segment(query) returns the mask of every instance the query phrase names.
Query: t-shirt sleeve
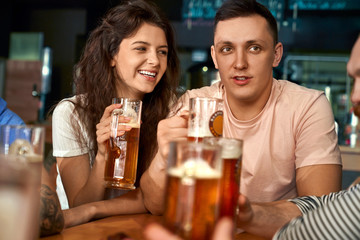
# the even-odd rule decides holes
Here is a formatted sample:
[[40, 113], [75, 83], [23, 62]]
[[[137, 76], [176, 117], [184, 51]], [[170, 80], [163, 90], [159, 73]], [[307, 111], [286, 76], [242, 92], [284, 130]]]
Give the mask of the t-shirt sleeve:
[[334, 118], [330, 104], [324, 94], [320, 94], [312, 101], [308, 101], [305, 106], [298, 106], [298, 110], [299, 114], [298, 119], [298, 127], [296, 131], [296, 148], [295, 152], [296, 156], [296, 168], [318, 164], [337, 164], [341, 165], [341, 157], [338, 145], [338, 139], [335, 130], [335, 123]]
[[82, 155], [88, 152], [88, 148], [81, 146], [76, 136], [76, 132], [72, 125], [72, 121], [80, 125], [76, 126], [81, 128], [80, 122], [77, 117], [73, 112], [74, 106], [70, 101], [66, 101], [62, 100], [57, 106], [54, 111], [52, 118], [52, 125], [53, 147], [53, 157], [70, 157]]

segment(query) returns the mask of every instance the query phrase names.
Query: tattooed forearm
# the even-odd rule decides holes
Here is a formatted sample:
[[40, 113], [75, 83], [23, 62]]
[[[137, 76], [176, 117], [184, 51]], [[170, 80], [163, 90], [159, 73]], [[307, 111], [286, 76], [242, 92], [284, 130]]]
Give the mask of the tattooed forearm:
[[49, 235], [61, 232], [64, 227], [64, 218], [56, 192], [55, 192], [45, 184], [42, 184], [41, 189], [40, 224], [40, 228], [41, 236]]

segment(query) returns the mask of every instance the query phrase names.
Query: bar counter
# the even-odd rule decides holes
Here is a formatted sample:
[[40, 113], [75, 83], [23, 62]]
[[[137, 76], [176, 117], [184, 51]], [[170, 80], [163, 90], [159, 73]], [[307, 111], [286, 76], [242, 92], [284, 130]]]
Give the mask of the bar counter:
[[[161, 222], [161, 216], [156, 216], [149, 214], [137, 214], [135, 215], [124, 215], [109, 217], [93, 221], [80, 225], [65, 229], [59, 234], [47, 237], [40, 238], [40, 240], [77, 240], [81, 239], [92, 240], [120, 240], [123, 238], [117, 238], [113, 235], [120, 233], [124, 233], [134, 240], [141, 240], [145, 239], [142, 232], [145, 226], [152, 222]], [[235, 240], [263, 240], [263, 238], [244, 232], [236, 235]]]

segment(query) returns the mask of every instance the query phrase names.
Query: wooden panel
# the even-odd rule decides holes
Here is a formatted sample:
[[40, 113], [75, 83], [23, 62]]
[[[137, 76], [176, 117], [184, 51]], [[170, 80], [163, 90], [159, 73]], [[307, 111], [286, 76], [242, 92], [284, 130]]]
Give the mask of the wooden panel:
[[42, 61], [31, 61], [11, 60], [7, 60], [6, 66], [6, 70], [5, 91], [4, 97], [7, 102], [9, 108], [20, 116], [26, 123], [31, 122], [37, 121], [38, 117], [38, 112], [40, 105], [40, 99], [32, 96], [33, 85], [37, 85], [37, 91], [40, 92], [41, 88], [41, 82], [42, 74], [41, 76], [42, 65]]
[[360, 149], [359, 147], [353, 148], [351, 148], [347, 146], [340, 146], [340, 148], [343, 164], [343, 170], [358, 171], [360, 171]]

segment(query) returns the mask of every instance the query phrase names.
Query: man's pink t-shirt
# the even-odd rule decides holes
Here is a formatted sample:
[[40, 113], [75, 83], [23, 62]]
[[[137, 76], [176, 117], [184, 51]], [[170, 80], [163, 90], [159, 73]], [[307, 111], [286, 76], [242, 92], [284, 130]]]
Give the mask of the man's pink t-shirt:
[[310, 165], [323, 164], [341, 164], [340, 151], [338, 147], [333, 114], [329, 103], [323, 92], [303, 87], [285, 80], [278, 80], [274, 79], [270, 98], [262, 111], [254, 118], [248, 121], [240, 121], [235, 118], [230, 109], [226, 99], [226, 91], [221, 83], [216, 83], [211, 86], [187, 91], [183, 96], [181, 103], [181, 110], [189, 109], [189, 98], [196, 97], [214, 97], [224, 99], [223, 137], [236, 138], [244, 140], [241, 181], [240, 191], [252, 201], [259, 201], [264, 202], [297, 197], [296, 182], [296, 169]]

